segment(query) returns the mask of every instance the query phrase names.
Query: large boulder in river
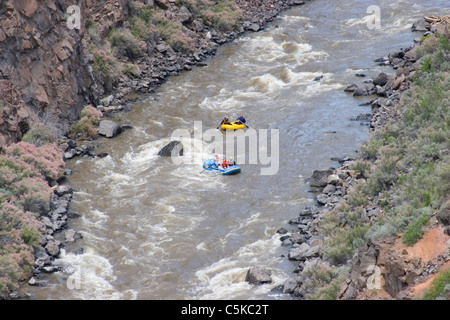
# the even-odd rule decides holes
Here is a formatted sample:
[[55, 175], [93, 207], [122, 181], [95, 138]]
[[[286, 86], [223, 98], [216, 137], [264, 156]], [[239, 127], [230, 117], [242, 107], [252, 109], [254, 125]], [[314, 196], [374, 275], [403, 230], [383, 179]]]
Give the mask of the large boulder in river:
[[429, 24], [423, 19], [420, 19], [413, 23], [413, 24], [411, 28], [412, 31], [415, 32], [425, 32], [429, 30], [425, 27]]
[[373, 80], [373, 84], [376, 85], [382, 86], [386, 85], [386, 84], [388, 80], [388, 75], [386, 73], [382, 72]]
[[258, 284], [271, 283], [272, 281], [271, 275], [271, 271], [263, 268], [258, 267], [254, 267], [249, 269], [246, 276], [245, 281], [249, 282], [251, 284]]
[[112, 138], [116, 136], [122, 132], [122, 127], [113, 121], [111, 120], [102, 120], [100, 123], [99, 130], [99, 134], [107, 137], [108, 138]]
[[333, 170], [332, 169], [328, 169], [326, 170], [317, 170], [313, 171], [312, 178], [311, 176], [310, 182], [310, 186], [315, 187], [323, 187], [327, 186], [328, 182], [328, 178], [333, 172]]
[[172, 141], [161, 149], [158, 153], [158, 156], [169, 157], [178, 156], [182, 156], [183, 154], [183, 147], [182, 142], [174, 140], [176, 141]]

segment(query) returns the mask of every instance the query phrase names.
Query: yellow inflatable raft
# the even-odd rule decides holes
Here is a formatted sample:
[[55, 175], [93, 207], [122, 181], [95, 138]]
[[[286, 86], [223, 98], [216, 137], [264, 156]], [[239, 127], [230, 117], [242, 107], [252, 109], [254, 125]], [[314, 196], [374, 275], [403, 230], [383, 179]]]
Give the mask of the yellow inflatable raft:
[[235, 122], [231, 122], [231, 124], [222, 124], [221, 127], [222, 130], [232, 130], [241, 129], [245, 128], [245, 124], [239, 123], [241, 122], [233, 121]]

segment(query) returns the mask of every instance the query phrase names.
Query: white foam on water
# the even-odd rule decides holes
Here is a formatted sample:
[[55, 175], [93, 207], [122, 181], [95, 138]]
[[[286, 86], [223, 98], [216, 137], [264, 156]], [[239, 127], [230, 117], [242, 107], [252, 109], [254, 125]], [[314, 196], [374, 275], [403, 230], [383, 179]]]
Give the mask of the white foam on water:
[[137, 150], [133, 150], [127, 153], [124, 157], [122, 161], [128, 163], [133, 166], [134, 170], [138, 169], [140, 171], [147, 169], [149, 167], [149, 163], [157, 159], [158, 157], [158, 153], [164, 146], [170, 142], [170, 139], [158, 139], [160, 140], [151, 141], [138, 147]]
[[[384, 31], [388, 33], [389, 34], [397, 34], [411, 29], [412, 25], [420, 18], [408, 17], [402, 17], [395, 19], [392, 23], [384, 27]], [[395, 15], [391, 15], [391, 19], [395, 17]]]
[[206, 243], [204, 242], [200, 242], [202, 243], [199, 243], [196, 247], [197, 250], [208, 251], [209, 249], [208, 250]]
[[[260, 95], [259, 100], [261, 100], [261, 95], [265, 95], [268, 100], [273, 100], [273, 94], [279, 93], [282, 90], [288, 90], [292, 88], [301, 88], [296, 94], [300, 94], [308, 96], [313, 95], [317, 95], [330, 90], [341, 89], [344, 84], [338, 83], [333, 79], [334, 75], [330, 73], [314, 72], [303, 72], [305, 71], [296, 72], [289, 68], [283, 67], [284, 68], [270, 70], [264, 74], [252, 77], [246, 84], [246, 92], [254, 92]], [[315, 79], [320, 77], [320, 80]]]
[[150, 119], [150, 123], [153, 124], [155, 124], [160, 127], [164, 127], [164, 125], [161, 121], [153, 120], [155, 119]]
[[232, 237], [239, 236], [244, 233], [245, 233], [245, 230], [242, 231], [242, 229], [248, 229], [253, 223], [257, 224], [261, 222], [257, 220], [261, 218], [261, 213], [256, 213], [251, 215], [251, 216], [244, 220], [239, 222], [239, 223], [234, 229], [230, 230], [230, 231], [225, 238], [225, 241], [228, 237]]
[[298, 65], [302, 65], [311, 62], [317, 62], [328, 58], [329, 54], [325, 52], [321, 51], [311, 51], [304, 54], [297, 55], [296, 54], [295, 59]]
[[372, 15], [368, 15], [361, 18], [355, 18], [349, 19], [345, 21], [345, 25], [350, 26], [348, 27], [353, 27], [357, 25], [364, 24], [366, 25], [374, 20]]
[[127, 185], [131, 183], [133, 179], [132, 177], [126, 174], [116, 172], [112, 172], [109, 174], [104, 176], [108, 183], [112, 183], [118, 185]]
[[[273, 288], [283, 283], [287, 279], [288, 275], [283, 274], [276, 266], [278, 259], [273, 259], [275, 248], [279, 248], [279, 235], [274, 235], [267, 239], [261, 239], [244, 246], [238, 250], [230, 257], [224, 258], [194, 273], [199, 283], [193, 285], [197, 286], [195, 296], [199, 299], [211, 299], [215, 300], [230, 299], [248, 299], [249, 296], [253, 297], [264, 296], [268, 294]], [[272, 283], [258, 286], [252, 285], [245, 281], [245, 278], [249, 268], [259, 266], [259, 262], [262, 260], [266, 261], [265, 256], [273, 258], [266, 260], [272, 262], [273, 268], [267, 263], [265, 267], [271, 270]], [[247, 221], [247, 225], [255, 221], [253, 216]], [[198, 249], [205, 250], [205, 244], [201, 243]]]
[[313, 21], [313, 19], [305, 16], [297, 15], [296, 16], [292, 15], [282, 15], [280, 18], [284, 21], [288, 23], [290, 23], [293, 21], [297, 22], [304, 21]]
[[137, 295], [136, 290], [128, 290], [121, 292], [116, 289], [113, 284], [116, 280], [112, 266], [107, 259], [97, 254], [91, 249], [87, 249], [85, 253], [79, 255], [70, 253], [68, 254], [62, 249], [60, 259], [55, 261], [56, 264], [66, 267], [70, 266], [75, 272], [71, 274], [66, 282], [74, 297], [76, 298], [90, 300], [108, 300], [131, 299], [135, 299]]
[[244, 48], [241, 52], [250, 53], [240, 56], [239, 55], [233, 59], [234, 63], [237, 67], [245, 67], [249, 70], [264, 70], [264, 68], [276, 65], [285, 65], [287, 64], [292, 66], [306, 64], [304, 63], [325, 59], [329, 56], [328, 53], [314, 49], [311, 45], [303, 41], [300, 37], [290, 41], [282, 28], [278, 30], [272, 30], [272, 34], [268, 34], [264, 33], [257, 36], [244, 38], [240, 40]]
[[331, 82], [331, 83], [316, 82], [314, 83], [309, 85], [300, 93], [303, 95], [309, 97], [322, 94], [328, 91], [334, 91], [339, 90], [346, 87], [346, 85], [344, 84]]
[[246, 276], [249, 269], [248, 265], [244, 267], [233, 266], [233, 263], [224, 259], [214, 265], [209, 269], [198, 272], [195, 274], [202, 280], [204, 287], [200, 288], [197, 288], [196, 299], [205, 300], [232, 300], [249, 299], [249, 297], [255, 297], [252, 299], [258, 299], [258, 297], [263, 297], [270, 293], [273, 288], [281, 284], [286, 280], [286, 276], [280, 275], [276, 272], [271, 273], [272, 283], [260, 285], [256, 286], [245, 281]]
[[102, 170], [108, 170], [114, 167], [116, 164], [113, 158], [109, 155], [107, 156], [102, 158], [98, 158], [98, 157], [94, 159], [93, 164], [97, 169]]
[[[240, 258], [238, 259], [247, 263], [253, 263], [257, 265], [259, 260], [262, 257], [269, 256], [273, 250], [279, 247], [280, 243], [278, 234], [275, 233], [270, 236], [264, 239], [259, 239], [242, 247], [236, 251], [236, 256]], [[248, 222], [250, 224], [258, 221], [253, 220]], [[272, 250], [268, 250], [269, 247]]]
[[[139, 246], [147, 252], [147, 255], [154, 257], [158, 257], [160, 258], [164, 257], [166, 253], [165, 252], [164, 247], [161, 246], [161, 243], [172, 240], [171, 238], [169, 239], [163, 239], [159, 241], [156, 244], [155, 239], [151, 239], [153, 240], [140, 244]], [[144, 258], [146, 257], [142, 257], [140, 258]]]
[[[289, 42], [285, 42], [278, 43], [271, 37], [263, 37], [254, 39], [250, 38], [248, 46], [254, 51], [258, 62], [269, 62], [262, 66], [253, 64], [248, 60], [235, 62], [239, 66], [245, 65], [250, 70], [255, 69], [259, 70], [259, 74], [255, 74], [248, 80], [243, 79], [243, 82], [239, 89], [231, 90], [222, 89], [217, 95], [205, 98], [199, 105], [202, 109], [218, 111], [239, 109], [249, 101], [261, 100], [261, 94], [268, 95], [267, 98], [273, 101], [273, 94], [285, 89], [300, 85], [307, 85], [319, 76], [323, 76], [328, 80], [332, 75], [327, 73], [323, 74], [316, 72], [294, 72], [292, 69], [309, 62], [316, 62], [329, 56], [326, 52], [312, 50], [312, 48], [309, 44]], [[315, 90], [321, 89], [316, 84]], [[332, 89], [324, 87], [327, 90]]]
[[164, 203], [158, 202], [156, 202], [156, 204], [158, 212], [165, 214], [166, 213], [171, 214], [169, 213], [174, 213], [176, 210], [174, 206], [172, 205], [168, 205]]
[[109, 220], [109, 216], [105, 213], [97, 209], [93, 209], [85, 212], [85, 214], [81, 216], [81, 218], [83, 222], [87, 227], [92, 228], [99, 229], [103, 229], [107, 228], [103, 225]]
[[213, 96], [204, 98], [204, 99], [199, 105], [200, 108], [205, 110], [220, 111], [230, 111], [240, 109], [247, 100], [252, 100], [260, 98], [260, 93], [252, 91], [237, 89], [239, 90], [222, 92], [220, 94]]

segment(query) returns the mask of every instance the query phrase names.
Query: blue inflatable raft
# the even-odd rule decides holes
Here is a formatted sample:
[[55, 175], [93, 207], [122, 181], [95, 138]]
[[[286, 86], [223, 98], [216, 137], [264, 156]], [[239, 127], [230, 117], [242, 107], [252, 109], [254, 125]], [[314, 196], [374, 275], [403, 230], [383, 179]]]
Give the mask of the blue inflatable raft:
[[210, 171], [215, 172], [221, 175], [230, 175], [238, 173], [242, 170], [239, 166], [235, 165], [230, 166], [226, 168], [222, 168], [217, 166], [214, 159], [211, 158], [204, 161], [203, 165], [203, 169], [206, 170]]

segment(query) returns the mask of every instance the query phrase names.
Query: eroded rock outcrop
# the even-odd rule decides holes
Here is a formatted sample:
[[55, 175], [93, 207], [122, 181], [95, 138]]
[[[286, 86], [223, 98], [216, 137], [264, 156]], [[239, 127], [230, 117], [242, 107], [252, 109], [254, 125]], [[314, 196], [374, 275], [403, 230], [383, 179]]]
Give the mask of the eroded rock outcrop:
[[[14, 120], [9, 121], [8, 126], [0, 124], [0, 142], [7, 143], [18, 141], [29, 122], [39, 121], [45, 123], [59, 136], [67, 133], [70, 125], [78, 118], [83, 105], [92, 100], [96, 92], [103, 94], [105, 90], [93, 77], [88, 53], [89, 45], [85, 36], [86, 31], [85, 22], [90, 19], [95, 19], [98, 23], [97, 35], [104, 36], [115, 24], [122, 22], [127, 15], [127, 1], [100, 1], [85, 0], [78, 3], [81, 16], [81, 28], [71, 28], [66, 20], [69, 6], [73, 5], [73, 1], [55, 0], [45, 1], [41, 0], [23, 1], [3, 1], [0, 13], [0, 51], [2, 55], [0, 62], [1, 93], [0, 98], [4, 106], [0, 118], [6, 119], [12, 116]], [[14, 92], [13, 101], [11, 101], [11, 92]]]

